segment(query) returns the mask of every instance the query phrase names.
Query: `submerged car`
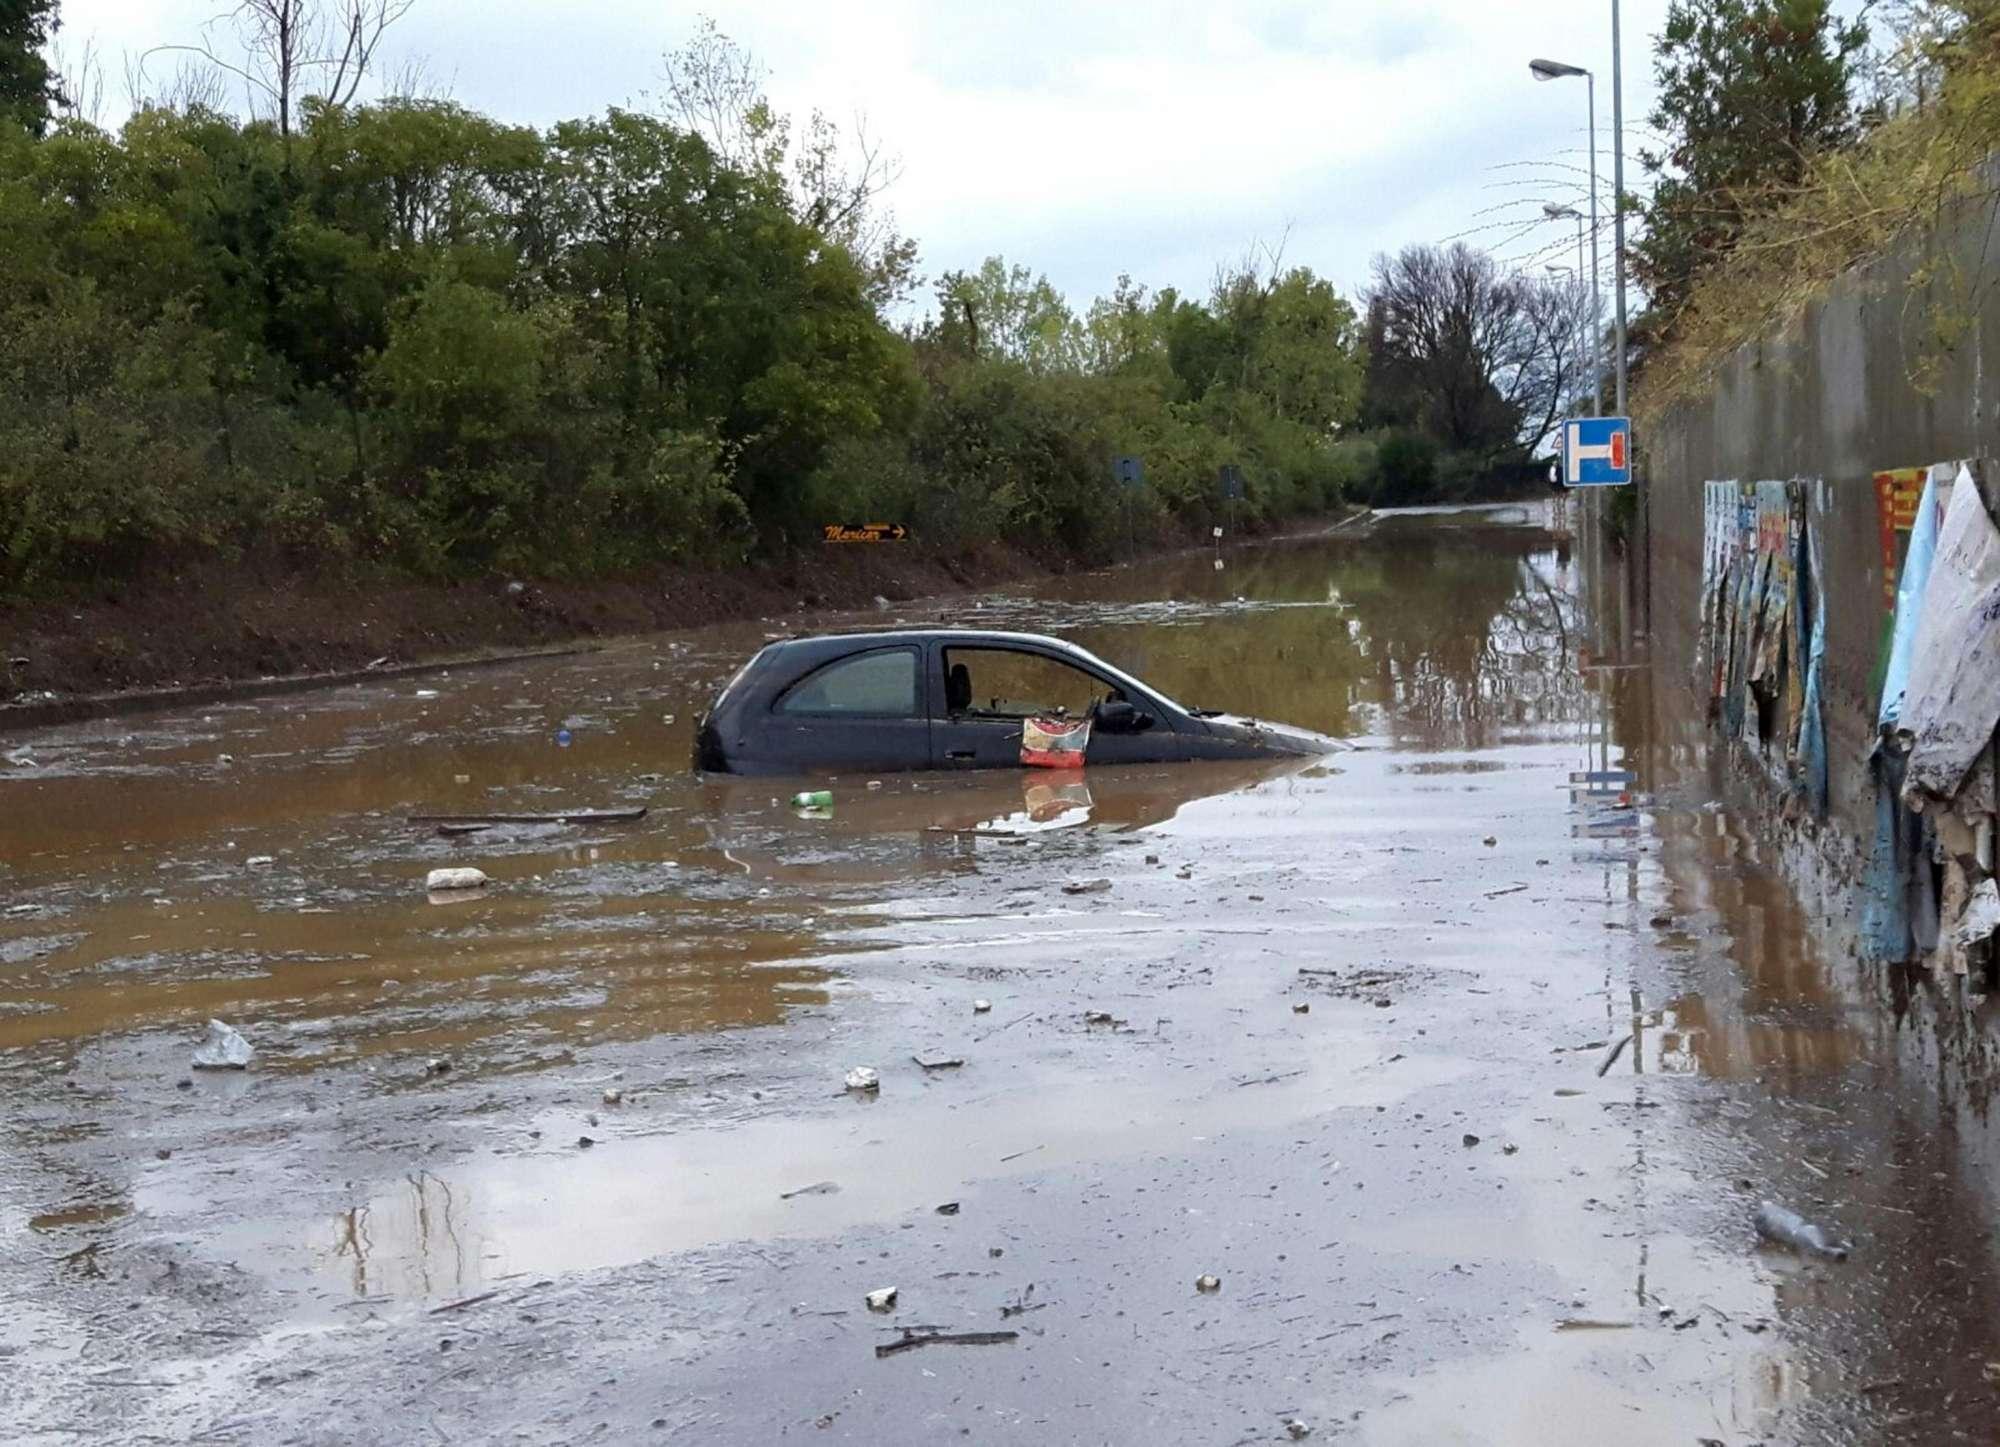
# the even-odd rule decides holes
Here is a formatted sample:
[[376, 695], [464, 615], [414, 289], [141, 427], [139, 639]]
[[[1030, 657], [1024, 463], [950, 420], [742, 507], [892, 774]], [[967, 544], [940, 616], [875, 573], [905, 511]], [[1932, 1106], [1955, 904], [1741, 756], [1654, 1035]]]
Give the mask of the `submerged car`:
[[885, 771], [1020, 768], [1024, 725], [1029, 719], [1091, 720], [1085, 763], [1092, 766], [1184, 760], [1299, 757], [1334, 752], [1347, 746], [1323, 734], [1180, 705], [1076, 645], [1036, 634], [933, 629], [823, 635], [782, 640], [760, 650], [728, 682], [697, 725], [696, 769], [736, 774], [787, 774], [821, 770]]

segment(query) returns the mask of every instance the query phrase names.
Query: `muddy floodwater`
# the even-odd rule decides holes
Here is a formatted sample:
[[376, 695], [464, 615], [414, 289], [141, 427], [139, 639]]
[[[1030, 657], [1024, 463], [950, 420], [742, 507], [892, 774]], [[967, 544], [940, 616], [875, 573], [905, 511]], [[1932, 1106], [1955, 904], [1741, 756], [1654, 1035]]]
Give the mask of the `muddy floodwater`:
[[[640, 639], [581, 655], [9, 736], [0, 771], [0, 1439], [150, 1442], [823, 1441], [1613, 1443], [1993, 1441], [2000, 1433], [2000, 1276], [1984, 1098], [1940, 1085], [1937, 1052], [1793, 897], [1718, 787], [1678, 680], [1654, 678], [1632, 590], [1611, 559], [1587, 568], [1539, 508], [1481, 521], [1439, 516], [807, 623], [1007, 626], [1069, 637], [1177, 699], [1327, 731], [1352, 749], [1293, 763], [729, 781], [688, 771], [695, 717], [744, 657], [799, 619]], [[408, 815], [643, 807], [636, 822], [439, 834]], [[1852, 1246], [1842, 1262], [1760, 1245], [1751, 1217], [1769, 1199]], [[257, 1053], [245, 1072], [189, 1068], [211, 1017], [240, 1029]], [[465, 864], [493, 881], [471, 898], [427, 897], [427, 871]], [[831, 811], [793, 811], [801, 787], [831, 789]], [[842, 1089], [853, 1066], [879, 1071], [878, 1093]]]

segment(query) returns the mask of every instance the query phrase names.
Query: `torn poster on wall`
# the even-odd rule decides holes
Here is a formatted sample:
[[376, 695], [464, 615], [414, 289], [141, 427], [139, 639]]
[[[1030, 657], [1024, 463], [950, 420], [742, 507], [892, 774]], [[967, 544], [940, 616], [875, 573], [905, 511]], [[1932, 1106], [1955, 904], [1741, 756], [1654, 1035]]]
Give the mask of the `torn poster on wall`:
[[1818, 696], [1819, 676], [1811, 667], [1815, 621], [1820, 618], [1819, 583], [1808, 519], [1808, 481], [1709, 482], [1704, 489], [1704, 582], [1697, 659], [1709, 693], [1711, 715], [1725, 734], [1762, 752], [1775, 779], [1801, 791], [1820, 809], [1825, 799], [1824, 733]]
[[[1994, 872], [1995, 730], [2000, 724], [2000, 539], [1974, 465], [1953, 463], [1881, 476], [1924, 478], [1905, 530], [1896, 526], [1893, 604], [1881, 666], [1877, 743], [1869, 758], [1876, 782], [1876, 831], [1870, 855], [1861, 944], [1866, 957], [1887, 962], [1927, 955], [1933, 969], [1964, 974], [1975, 954], [1990, 949]], [[1900, 504], [1884, 531], [1902, 521]]]

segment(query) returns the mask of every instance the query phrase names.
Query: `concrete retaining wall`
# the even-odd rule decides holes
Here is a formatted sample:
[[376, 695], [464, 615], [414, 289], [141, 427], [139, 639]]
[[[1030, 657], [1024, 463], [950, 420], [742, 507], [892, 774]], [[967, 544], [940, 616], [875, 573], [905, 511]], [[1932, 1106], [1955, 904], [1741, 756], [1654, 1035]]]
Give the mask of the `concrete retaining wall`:
[[[1663, 678], [1694, 685], [1703, 539], [1704, 481], [1822, 478], [1810, 515], [1821, 542], [1829, 595], [1825, 704], [1830, 765], [1832, 844], [1854, 845], [1872, 826], [1873, 793], [1863, 762], [1873, 739], [1874, 678], [1884, 619], [1884, 568], [1872, 477], [1877, 471], [2000, 454], [2000, 210], [1984, 204], [1962, 209], [1943, 230], [1912, 239], [1895, 254], [1847, 275], [1782, 333], [1744, 348], [1725, 363], [1708, 397], [1676, 407], [1638, 438], [1648, 491], [1642, 535], [1651, 588], [1650, 631]], [[1968, 324], [1948, 351], [1936, 344], [1938, 312]]]

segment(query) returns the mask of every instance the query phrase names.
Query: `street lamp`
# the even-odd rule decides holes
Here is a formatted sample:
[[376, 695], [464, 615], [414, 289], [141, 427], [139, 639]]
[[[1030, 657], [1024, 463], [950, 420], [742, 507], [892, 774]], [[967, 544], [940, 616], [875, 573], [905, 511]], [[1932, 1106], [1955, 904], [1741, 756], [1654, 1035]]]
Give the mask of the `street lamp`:
[[[1599, 299], [1597, 151], [1595, 139], [1594, 73], [1585, 68], [1545, 58], [1537, 58], [1530, 61], [1531, 74], [1540, 82], [1581, 76], [1586, 79], [1589, 114], [1589, 154], [1592, 303], [1593, 336], [1597, 331], [1601, 313]], [[1623, 232], [1621, 219], [1618, 224], [1617, 258], [1618, 264], [1618, 321], [1616, 337], [1617, 367], [1617, 410], [1623, 416], [1625, 401], [1625, 358], [1623, 264]], [[1597, 404], [1601, 415], [1601, 392]], [[1622, 165], [1619, 174], [1622, 190]]]
[[[1603, 415], [1601, 389], [1600, 315], [1594, 266], [1591, 277], [1590, 316], [1593, 415]], [[1583, 274], [1584, 258], [1583, 241], [1584, 215], [1574, 207], [1545, 202], [1543, 209], [1545, 216], [1552, 220], [1575, 219], [1578, 225], [1579, 262], [1577, 272], [1579, 277]]]

